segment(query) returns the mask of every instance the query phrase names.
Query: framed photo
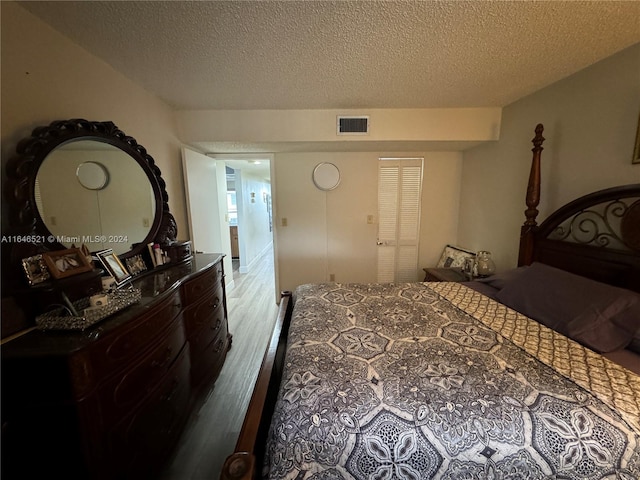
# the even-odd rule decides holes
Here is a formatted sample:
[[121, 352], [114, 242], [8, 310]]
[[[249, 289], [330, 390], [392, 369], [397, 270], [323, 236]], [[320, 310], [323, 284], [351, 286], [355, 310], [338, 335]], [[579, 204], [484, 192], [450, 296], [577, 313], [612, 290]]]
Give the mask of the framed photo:
[[147, 268], [142, 256], [143, 255], [136, 255], [126, 259], [125, 262], [128, 269], [132, 276], [135, 276], [147, 270]]
[[114, 252], [112, 249], [107, 249], [96, 254], [102, 264], [108, 272], [115, 280], [117, 286], [119, 286], [131, 278], [131, 275]]
[[50, 273], [45, 262], [42, 253], [37, 255], [22, 259], [22, 265], [29, 285], [34, 285], [45, 281], [50, 278]]
[[88, 262], [86, 257], [79, 248], [72, 248], [68, 249], [48, 252], [42, 254], [49, 271], [55, 279], [59, 279], [67, 277], [92, 270], [92, 265]]

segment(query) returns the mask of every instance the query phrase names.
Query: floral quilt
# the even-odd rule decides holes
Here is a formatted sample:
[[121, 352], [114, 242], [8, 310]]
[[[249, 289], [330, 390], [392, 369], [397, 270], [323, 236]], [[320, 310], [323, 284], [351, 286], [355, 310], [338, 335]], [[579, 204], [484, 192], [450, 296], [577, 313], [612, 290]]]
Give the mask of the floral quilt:
[[[329, 480], [438, 479], [462, 480], [481, 479], [611, 479], [634, 480], [640, 478], [640, 430], [636, 408], [640, 403], [640, 378], [559, 335], [550, 335], [535, 322], [459, 284], [437, 283], [387, 284], [331, 284], [304, 285], [297, 289], [281, 385], [269, 435], [264, 473], [267, 479]], [[547, 338], [556, 339], [551, 362], [548, 358]]]

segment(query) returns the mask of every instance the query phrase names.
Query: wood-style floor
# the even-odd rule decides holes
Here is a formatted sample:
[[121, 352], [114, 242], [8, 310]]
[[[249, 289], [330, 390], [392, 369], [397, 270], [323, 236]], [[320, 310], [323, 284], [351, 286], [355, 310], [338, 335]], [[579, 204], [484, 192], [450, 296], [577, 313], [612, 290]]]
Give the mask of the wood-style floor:
[[232, 347], [229, 351], [224, 366], [214, 387], [188, 424], [176, 452], [159, 480], [214, 480], [218, 479], [224, 460], [234, 449], [260, 366], [278, 311], [274, 286], [273, 253], [269, 249], [252, 268], [249, 273], [241, 274], [234, 271], [234, 288], [227, 293], [227, 301], [230, 332], [233, 336]]

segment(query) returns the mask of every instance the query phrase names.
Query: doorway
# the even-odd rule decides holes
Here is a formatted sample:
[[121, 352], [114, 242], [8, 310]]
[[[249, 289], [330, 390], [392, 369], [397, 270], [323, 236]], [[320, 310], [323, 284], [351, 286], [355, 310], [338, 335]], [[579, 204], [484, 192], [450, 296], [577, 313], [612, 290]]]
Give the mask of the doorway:
[[216, 154], [209, 157], [225, 163], [226, 177], [226, 191], [228, 234], [235, 273], [242, 274], [248, 273], [254, 266], [263, 253], [273, 248], [273, 236], [271, 214], [271, 167], [272, 155], [240, 154], [233, 154], [220, 155]]

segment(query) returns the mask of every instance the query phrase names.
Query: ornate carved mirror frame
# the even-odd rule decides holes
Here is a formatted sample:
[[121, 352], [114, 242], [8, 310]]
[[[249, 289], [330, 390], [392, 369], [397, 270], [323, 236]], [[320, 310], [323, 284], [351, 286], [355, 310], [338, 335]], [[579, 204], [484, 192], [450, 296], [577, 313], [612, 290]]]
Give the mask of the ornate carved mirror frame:
[[40, 167], [48, 154], [58, 147], [67, 143], [80, 140], [92, 140], [109, 144], [123, 151], [138, 163], [145, 173], [151, 185], [155, 202], [155, 214], [147, 236], [133, 245], [131, 250], [119, 256], [125, 258], [141, 253], [149, 242], [165, 245], [175, 241], [177, 233], [176, 223], [169, 209], [165, 182], [162, 178], [160, 170], [142, 145], [119, 129], [113, 122], [99, 122], [80, 119], [54, 121], [48, 125], [35, 128], [31, 136], [20, 141], [16, 149], [16, 155], [9, 160], [6, 167], [7, 179], [5, 187], [5, 196], [10, 206], [10, 224], [8, 229], [4, 229], [6, 234], [24, 236], [33, 242], [12, 242], [11, 260], [14, 264], [22, 258], [39, 253], [67, 248], [56, 240], [52, 241], [52, 236], [37, 208], [35, 190], [36, 176]]

